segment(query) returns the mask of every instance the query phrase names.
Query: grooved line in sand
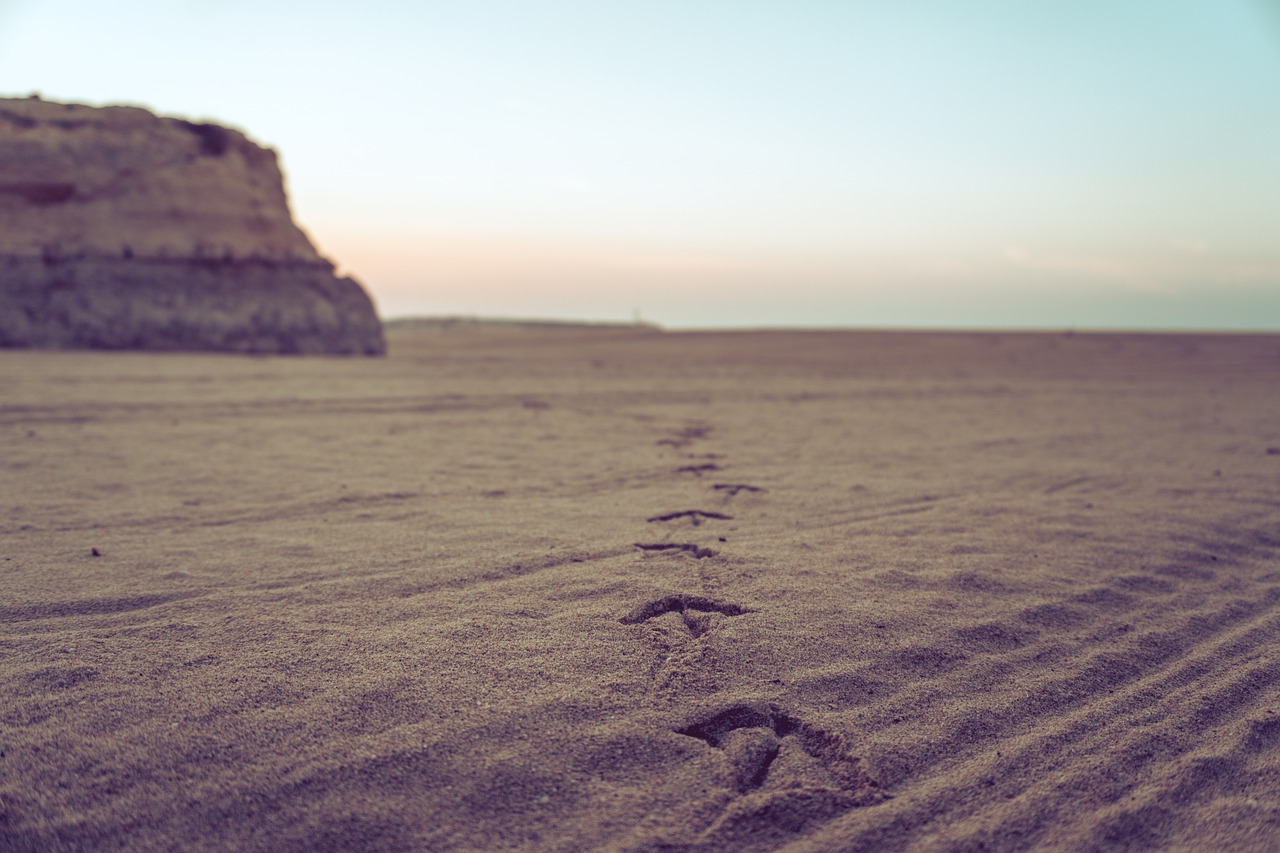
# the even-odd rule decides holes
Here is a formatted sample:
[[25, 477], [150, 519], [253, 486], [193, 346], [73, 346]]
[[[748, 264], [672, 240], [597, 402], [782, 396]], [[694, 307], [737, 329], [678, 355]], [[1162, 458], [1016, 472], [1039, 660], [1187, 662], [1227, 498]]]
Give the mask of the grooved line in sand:
[[644, 551], [676, 551], [689, 553], [696, 558], [701, 559], [715, 556], [719, 553], [713, 549], [704, 547], [691, 543], [634, 543], [634, 547], [638, 548]]
[[[1129, 780], [1092, 794], [1097, 803], [1117, 810], [1107, 824], [1076, 826], [1076, 831], [1097, 837], [1075, 839], [1072, 847], [1089, 848], [1122, 830], [1127, 816], [1179, 807], [1139, 797], [1145, 767], [1170, 764], [1169, 751], [1178, 757], [1173, 775], [1190, 761], [1210, 772], [1217, 765], [1236, 767], [1230, 776], [1249, 777], [1244, 763], [1249, 743], [1237, 743], [1221, 756], [1222, 744], [1211, 745], [1201, 737], [1247, 715], [1263, 698], [1267, 688], [1280, 684], [1280, 664], [1257, 656], [1280, 629], [1280, 588], [1272, 587], [1259, 601], [1238, 599], [1212, 614], [1193, 614], [1167, 630], [1137, 635], [1128, 651], [1098, 653], [1078, 674], [1032, 687], [1005, 712], [976, 709], [958, 716], [946, 741], [920, 745], [928, 755], [949, 756], [926, 766], [922, 781], [930, 795], [897, 802], [846, 841], [848, 850], [874, 850], [882, 833], [894, 825], [926, 834], [936, 829], [936, 817], [957, 825], [993, 796], [1019, 801], [1018, 812], [1035, 825], [1015, 829], [1019, 846], [1033, 846], [1046, 826], [1033, 816], [1061, 809], [1067, 801], [1077, 803], [1097, 776]], [[1057, 720], [1060, 724], [1029, 738], [1020, 749], [993, 759], [986, 745], [1009, 729]], [[997, 848], [1011, 845], [1013, 839], [983, 836], [981, 831], [967, 840]], [[1267, 722], [1251, 718], [1242, 736], [1248, 742]], [[1030, 775], [1041, 780], [1027, 790], [1017, 787], [1017, 780]], [[1031, 770], [1049, 765], [1055, 769], [1051, 775]], [[1101, 766], [1095, 757], [1109, 755]], [[956, 784], [961, 778], [979, 781]]]
[[[1100, 699], [1098, 703], [1063, 715], [1065, 726], [1031, 737], [1018, 751], [992, 759], [989, 752], [969, 756], [928, 779], [923, 797], [900, 799], [846, 841], [848, 851], [878, 849], [878, 838], [889, 826], [912, 827], [925, 835], [937, 827], [930, 822], [938, 816], [955, 823], [981, 808], [990, 796], [1017, 800], [1020, 819], [1010, 821], [1020, 850], [1035, 845], [1048, 825], [1034, 816], [1065, 809], [1068, 803], [1079, 805], [1097, 777], [1128, 781], [1092, 794], [1096, 804], [1117, 808], [1108, 825], [1075, 828], [1105, 835], [1121, 830], [1124, 818], [1155, 810], [1176, 811], [1180, 804], [1153, 801], [1138, 788], [1148, 767], [1170, 764], [1170, 750], [1180, 759], [1173, 764], [1185, 766], [1189, 760], [1208, 769], [1215, 763], [1236, 768], [1232, 776], [1249, 777], [1238, 756], [1249, 751], [1249, 742], [1267, 723], [1254, 720], [1241, 732], [1245, 741], [1228, 746], [1227, 755], [1191, 756], [1204, 751], [1202, 736], [1246, 714], [1267, 687], [1280, 683], [1280, 664], [1248, 659], [1280, 626], [1274, 619], [1248, 630], [1200, 658], [1150, 679], [1138, 690]], [[994, 849], [1012, 845], [1014, 838], [983, 837], [969, 839]], [[1150, 731], [1153, 716], [1168, 722], [1159, 729], [1178, 733], [1174, 746], [1165, 734]], [[1244, 644], [1250, 653], [1224, 667], [1216, 653], [1234, 656]], [[1225, 683], [1206, 696], [1201, 679], [1211, 676]], [[1040, 780], [1025, 791], [1016, 787], [1016, 781], [1029, 775]], [[1100, 838], [1068, 845], [1074, 849], [1096, 849]], [[954, 840], [953, 850], [977, 847]], [[1052, 774], [1027, 770], [1052, 766]]]
[[[203, 518], [189, 514], [116, 519], [106, 523], [100, 521], [71, 523], [43, 528], [51, 532], [66, 532], [98, 530], [108, 527], [112, 529], [140, 528], [161, 524], [172, 525], [176, 528], [190, 527], [195, 528], [254, 525], [289, 519], [313, 517], [353, 504], [363, 508], [408, 501], [422, 497], [422, 493], [390, 492], [379, 494], [357, 495], [344, 495], [322, 500], [299, 501], [270, 508], [265, 507], [213, 517]], [[8, 532], [4, 527], [0, 527], [0, 532]]]
[[[838, 512], [828, 513], [820, 521], [797, 523], [796, 529], [806, 530], [825, 529], [901, 516], [911, 515], [929, 512], [938, 508], [939, 502], [946, 499], [935, 495], [925, 495], [908, 501], [885, 505], [880, 507], [867, 507], [845, 514]], [[874, 511], [865, 512], [866, 508]]]
[[12, 606], [0, 606], [0, 622], [21, 622], [64, 617], [95, 616], [104, 616], [147, 609], [172, 602], [202, 596], [204, 592], [193, 591], [167, 594], [155, 594], [117, 598], [87, 599]]

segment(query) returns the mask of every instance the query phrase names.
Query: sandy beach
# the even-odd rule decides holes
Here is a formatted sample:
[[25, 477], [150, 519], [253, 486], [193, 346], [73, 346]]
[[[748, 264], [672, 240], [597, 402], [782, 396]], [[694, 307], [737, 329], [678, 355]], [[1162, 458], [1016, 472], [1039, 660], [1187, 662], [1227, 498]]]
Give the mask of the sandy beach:
[[826, 332], [663, 332], [650, 329], [466, 325], [392, 327], [385, 360], [0, 350], [0, 850], [857, 851], [861, 850], [1280, 850], [1280, 336]]

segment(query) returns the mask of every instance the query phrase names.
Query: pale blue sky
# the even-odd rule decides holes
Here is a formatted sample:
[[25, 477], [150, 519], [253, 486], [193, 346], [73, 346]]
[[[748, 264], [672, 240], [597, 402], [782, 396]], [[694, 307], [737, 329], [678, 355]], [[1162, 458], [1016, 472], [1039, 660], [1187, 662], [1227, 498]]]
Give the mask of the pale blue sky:
[[670, 326], [785, 325], [1280, 328], [1280, 0], [842, 0], [789, 0], [365, 2], [88, 2], [84, 0], [0, 0], [0, 93], [95, 103], [133, 102], [171, 114], [229, 122], [281, 151], [295, 212], [324, 253], [365, 282], [386, 314], [440, 313], [628, 319], [635, 313]]

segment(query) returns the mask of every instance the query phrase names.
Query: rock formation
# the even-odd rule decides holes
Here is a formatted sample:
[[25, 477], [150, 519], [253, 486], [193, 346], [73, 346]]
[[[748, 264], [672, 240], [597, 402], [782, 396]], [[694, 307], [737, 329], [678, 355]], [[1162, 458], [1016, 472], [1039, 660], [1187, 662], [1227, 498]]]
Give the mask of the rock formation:
[[32, 99], [0, 99], [0, 346], [77, 348], [203, 350], [284, 353], [383, 354], [382, 326], [365, 291], [351, 278], [339, 278], [292, 220], [276, 155], [229, 127], [162, 117], [136, 107], [90, 107]]

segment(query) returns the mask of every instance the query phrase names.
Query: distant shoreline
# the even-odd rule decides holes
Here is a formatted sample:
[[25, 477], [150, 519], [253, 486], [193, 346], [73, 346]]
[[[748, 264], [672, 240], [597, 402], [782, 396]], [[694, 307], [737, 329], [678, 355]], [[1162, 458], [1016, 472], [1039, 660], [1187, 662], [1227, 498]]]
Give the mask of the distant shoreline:
[[494, 328], [537, 331], [626, 330], [663, 331], [659, 325], [647, 322], [622, 322], [505, 318], [455, 315], [457, 316], [415, 316], [390, 318], [383, 321], [384, 328], [388, 330], [427, 329], [445, 330], [460, 329], [490, 329]]
[[382, 320], [386, 331], [431, 330], [443, 331], [464, 330], [501, 330], [534, 332], [621, 331], [703, 333], [817, 333], [918, 334], [1074, 336], [1113, 336], [1118, 335], [1268, 337], [1280, 335], [1280, 330], [1266, 329], [1201, 328], [1050, 327], [832, 326], [794, 326], [690, 327], [668, 328], [654, 322], [600, 321], [587, 320], [515, 318], [468, 315], [399, 316]]

